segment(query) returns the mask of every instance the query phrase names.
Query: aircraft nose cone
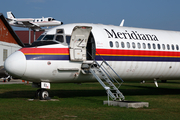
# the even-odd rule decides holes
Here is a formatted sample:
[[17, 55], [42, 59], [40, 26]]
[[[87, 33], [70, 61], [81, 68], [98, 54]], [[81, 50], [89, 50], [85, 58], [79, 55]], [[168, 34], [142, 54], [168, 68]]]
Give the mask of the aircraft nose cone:
[[25, 56], [22, 52], [18, 51], [16, 52], [11, 55], [5, 60], [4, 67], [7, 72], [14, 77], [19, 78], [20, 78], [24, 75], [26, 68], [26, 60]]

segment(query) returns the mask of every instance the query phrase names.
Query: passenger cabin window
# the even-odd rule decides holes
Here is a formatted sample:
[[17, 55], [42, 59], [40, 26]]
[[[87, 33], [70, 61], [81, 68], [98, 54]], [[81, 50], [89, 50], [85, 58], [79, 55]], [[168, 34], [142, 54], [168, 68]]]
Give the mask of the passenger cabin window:
[[167, 49], [170, 50], [170, 47], [168, 43], [167, 45]]
[[113, 42], [111, 40], [109, 43], [111, 48], [112, 46], [113, 48]]
[[172, 50], [174, 50], [174, 45], [172, 43]]
[[179, 46], [177, 44], [176, 46], [176, 50], [179, 50]]
[[132, 42], [132, 47], [135, 48], [136, 47], [134, 42]]
[[63, 35], [57, 35], [55, 40], [60, 42], [63, 43], [64, 41]]
[[124, 48], [125, 47], [124, 42], [121, 42], [121, 47]]
[[137, 43], [139, 50], [141, 48], [141, 44], [139, 43]]
[[151, 45], [152, 44], [148, 43], [148, 49], [151, 49]]
[[156, 49], [156, 47], [154, 43], [153, 44], [153, 49]]
[[158, 49], [162, 49], [161, 48], [160, 44], [157, 44]]
[[130, 48], [130, 44], [131, 43], [127, 42], [127, 47]]
[[163, 50], [165, 50], [165, 45], [163, 43], [162, 46]]
[[49, 18], [48, 17], [48, 21], [51, 21], [53, 19]]
[[146, 45], [147, 44], [143, 43], [143, 49], [146, 49]]
[[118, 49], [119, 47], [119, 42], [117, 41], [116, 40], [115, 44]]

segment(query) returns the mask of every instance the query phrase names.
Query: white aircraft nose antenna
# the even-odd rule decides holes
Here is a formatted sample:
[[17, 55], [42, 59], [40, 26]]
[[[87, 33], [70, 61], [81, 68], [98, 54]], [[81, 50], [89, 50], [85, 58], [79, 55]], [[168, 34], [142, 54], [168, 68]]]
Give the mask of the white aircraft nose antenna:
[[14, 77], [20, 78], [24, 75], [26, 68], [26, 60], [25, 56], [22, 52], [18, 51], [14, 53], [8, 57], [5, 61], [4, 65], [5, 69], [8, 73]]

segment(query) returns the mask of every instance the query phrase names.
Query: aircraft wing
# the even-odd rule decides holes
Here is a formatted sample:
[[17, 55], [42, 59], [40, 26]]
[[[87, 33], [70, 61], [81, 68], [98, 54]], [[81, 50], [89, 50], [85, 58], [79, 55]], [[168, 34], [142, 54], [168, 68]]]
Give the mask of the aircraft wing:
[[6, 18], [7, 21], [12, 21], [12, 19]]
[[24, 25], [25, 27], [30, 28], [34, 30], [35, 29], [41, 29], [41, 27], [39, 27], [39, 25], [32, 23], [28, 21], [21, 21]]

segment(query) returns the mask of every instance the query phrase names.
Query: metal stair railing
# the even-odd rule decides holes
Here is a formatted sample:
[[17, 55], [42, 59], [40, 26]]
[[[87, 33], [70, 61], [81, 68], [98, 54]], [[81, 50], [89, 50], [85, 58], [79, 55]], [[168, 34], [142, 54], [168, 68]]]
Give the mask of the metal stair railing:
[[[119, 86], [118, 89], [120, 87], [123, 82], [124, 82], [121, 78], [114, 70], [108, 63], [104, 60], [97, 51], [95, 52], [99, 55], [97, 56], [100, 56], [100, 58], [101, 58], [103, 62], [102, 61], [101, 66], [106, 70], [103, 72], [107, 71], [107, 72], [113, 79], [113, 81], [114, 79], [116, 83], [117, 82]], [[109, 72], [106, 68], [107, 67], [103, 66], [103, 63], [105, 63], [112, 71], [121, 81], [121, 83], [118, 82]], [[98, 64], [99, 65], [95, 59], [94, 58], [94, 62]]]
[[[111, 99], [115, 100], [119, 98], [120, 101], [121, 99], [124, 100], [125, 98], [121, 92], [120, 92], [118, 88], [119, 88], [124, 81], [120, 78], [120, 77], [113, 69], [100, 55], [97, 51], [96, 51], [101, 58], [102, 59], [102, 63], [100, 64], [94, 59], [92, 64], [90, 65], [90, 69], [89, 69], [90, 71], [93, 75], [104, 88], [105, 89], [107, 90], [107, 94], [111, 97]], [[97, 71], [105, 81], [105, 82], [102, 81], [95, 72], [96, 71]], [[117, 77], [118, 78], [121, 80], [121, 83], [117, 82], [119, 81], [110, 73], [114, 73]], [[118, 84], [118, 87], [117, 87], [112, 83], [114, 82]], [[110, 68], [111, 72], [107, 69]], [[116, 91], [114, 92], [111, 91]]]

